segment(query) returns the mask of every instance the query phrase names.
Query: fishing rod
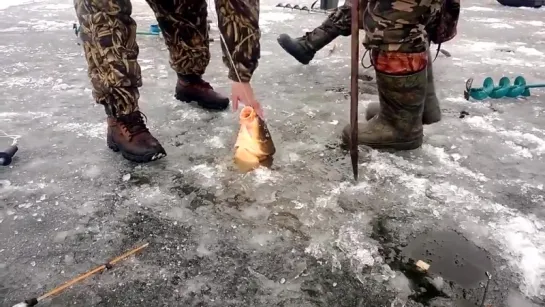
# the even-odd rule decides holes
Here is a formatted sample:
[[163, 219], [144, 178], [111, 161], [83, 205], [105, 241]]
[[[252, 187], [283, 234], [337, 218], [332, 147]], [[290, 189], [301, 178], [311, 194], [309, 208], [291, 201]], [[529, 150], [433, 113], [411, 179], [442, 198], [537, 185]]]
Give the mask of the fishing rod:
[[359, 8], [360, 4], [359, 1], [353, 1], [351, 11], [351, 89], [350, 112], [350, 123], [351, 127], [350, 144], [350, 154], [353, 173], [356, 182], [358, 178], [358, 144], [358, 87], [359, 52]]
[[29, 307], [37, 305], [40, 302], [50, 297], [60, 293], [67, 288], [71, 287], [77, 283], [86, 279], [98, 273], [108, 269], [112, 269], [115, 264], [123, 260], [145, 248], [148, 247], [149, 243], [146, 243], [142, 245], [129, 251], [122, 255], [117, 257], [110, 261], [87, 272], [81, 275], [46, 293], [39, 297], [35, 298], [28, 299], [23, 302], [17, 304], [12, 307]]
[[484, 307], [487, 295], [489, 289], [489, 285], [492, 278], [492, 275], [487, 271], [486, 270], [485, 274], [487, 278], [487, 282], [484, 290], [483, 297], [481, 302], [480, 307]]

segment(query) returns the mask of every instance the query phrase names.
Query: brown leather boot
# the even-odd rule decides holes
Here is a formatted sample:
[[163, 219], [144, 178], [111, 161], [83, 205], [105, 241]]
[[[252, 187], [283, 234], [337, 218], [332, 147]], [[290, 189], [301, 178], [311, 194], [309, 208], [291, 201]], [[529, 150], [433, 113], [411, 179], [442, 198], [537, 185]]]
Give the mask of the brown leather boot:
[[115, 152], [120, 151], [125, 159], [139, 163], [143, 163], [157, 160], [167, 155], [164, 149], [158, 141], [151, 134], [147, 128], [144, 120], [145, 115], [138, 111], [115, 118], [111, 116], [107, 118], [108, 125], [107, 140], [107, 146]]
[[175, 91], [175, 98], [188, 103], [194, 101], [200, 106], [206, 109], [213, 110], [225, 110], [229, 105], [229, 99], [215, 91], [209, 83], [204, 81], [200, 76], [193, 75], [187, 76], [179, 76]]

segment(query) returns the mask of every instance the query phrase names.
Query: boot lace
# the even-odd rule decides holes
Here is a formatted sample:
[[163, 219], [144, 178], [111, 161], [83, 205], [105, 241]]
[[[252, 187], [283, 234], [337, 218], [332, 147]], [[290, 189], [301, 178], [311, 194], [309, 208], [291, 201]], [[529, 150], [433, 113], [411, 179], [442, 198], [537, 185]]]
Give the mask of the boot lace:
[[120, 125], [118, 126], [122, 129], [129, 135], [129, 141], [133, 139], [134, 137], [138, 135], [149, 131], [146, 125], [147, 119], [146, 115], [139, 111], [134, 112], [126, 115], [120, 116], [117, 120]]

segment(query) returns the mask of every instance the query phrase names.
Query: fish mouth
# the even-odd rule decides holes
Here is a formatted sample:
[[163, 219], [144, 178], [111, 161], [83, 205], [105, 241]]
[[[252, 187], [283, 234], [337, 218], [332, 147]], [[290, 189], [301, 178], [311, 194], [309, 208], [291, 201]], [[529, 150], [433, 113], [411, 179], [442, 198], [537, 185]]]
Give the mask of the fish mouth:
[[243, 120], [248, 120], [252, 119], [255, 115], [255, 112], [253, 108], [249, 106], [245, 106], [241, 111], [240, 115], [240, 119]]

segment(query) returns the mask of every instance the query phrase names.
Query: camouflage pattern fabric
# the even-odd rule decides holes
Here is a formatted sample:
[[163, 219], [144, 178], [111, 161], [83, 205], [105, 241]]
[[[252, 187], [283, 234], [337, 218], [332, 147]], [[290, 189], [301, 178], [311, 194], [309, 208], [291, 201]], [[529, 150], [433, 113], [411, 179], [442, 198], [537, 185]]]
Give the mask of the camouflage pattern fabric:
[[139, 48], [136, 42], [136, 22], [131, 18], [132, 6], [130, 0], [74, 0], [75, 9], [81, 26], [80, 34], [88, 66], [88, 72], [93, 88], [93, 96], [97, 102], [105, 106], [107, 114], [119, 116], [131, 113], [138, 110], [138, 104], [139, 94], [138, 87], [142, 86], [141, 70], [137, 60]]
[[[352, 0], [345, 0], [344, 4], [333, 10], [327, 18], [326, 22], [322, 26], [326, 32], [328, 31], [327, 27], [334, 27], [336, 31], [335, 33], [339, 33], [339, 35], [346, 36], [351, 36], [351, 16]], [[360, 0], [360, 11], [363, 11], [367, 5], [368, 0]], [[363, 18], [360, 18], [360, 28], [363, 29], [362, 22]]]
[[[402, 6], [393, 1], [387, 1], [380, 6], [376, 5], [380, 2], [376, 1], [370, 1], [374, 8], [375, 12], [380, 12], [370, 16], [376, 16], [367, 25], [367, 29], [373, 29], [379, 33], [377, 38], [372, 39], [378, 44], [377, 40], [380, 40], [380, 31], [388, 31], [387, 28], [391, 27], [393, 32], [400, 32], [411, 33], [410, 27], [406, 26], [405, 20], [413, 19], [419, 21], [419, 26], [415, 29], [422, 29], [422, 24], [426, 30], [430, 30], [430, 28], [447, 28], [456, 26], [458, 15], [447, 20], [448, 25], [441, 24], [436, 26], [437, 17], [442, 15], [437, 12], [445, 2], [452, 2], [458, 4], [457, 8], [459, 13], [459, 5], [460, 0], [430, 0], [428, 4], [418, 5], [419, 1], [407, 2], [401, 2]], [[333, 10], [324, 23], [319, 28], [323, 31], [330, 33], [337, 33], [338, 35], [347, 36], [351, 35], [351, 6], [352, 0], [346, 0], [343, 5]], [[370, 0], [360, 0], [360, 10], [365, 14]], [[392, 46], [383, 49], [395, 51], [401, 50], [396, 46]], [[363, 25], [364, 18], [360, 19], [360, 29], [366, 29]], [[420, 5], [421, 9], [414, 11], [411, 7]], [[405, 38], [396, 33], [398, 38], [404, 42]], [[454, 7], [454, 13], [448, 13], [448, 18], [456, 12]], [[401, 15], [411, 13], [405, 17]], [[401, 30], [404, 26], [408, 30]], [[431, 29], [435, 35], [435, 29]], [[417, 48], [415, 52], [421, 52]], [[404, 5], [408, 9], [403, 9]], [[414, 40], [412, 37], [407, 39]], [[389, 9], [395, 7], [395, 10]], [[366, 45], [370, 45], [369, 41]]]
[[441, 10], [435, 17], [427, 26], [427, 30], [431, 41], [436, 44], [441, 44], [448, 41], [452, 39], [456, 36], [457, 32], [457, 26], [460, 13], [460, 0], [444, 0], [442, 6]]
[[[238, 78], [243, 82], [249, 82], [253, 73], [257, 67], [260, 56], [260, 42], [261, 34], [259, 28], [259, 0], [215, 0], [216, 9], [218, 20], [218, 26], [225, 39], [228, 50], [221, 44], [223, 55], [223, 62], [229, 69], [228, 78], [234, 81], [239, 81]], [[236, 66], [233, 68], [226, 54], [230, 54]], [[237, 77], [236, 71], [240, 75]]]
[[169, 0], [171, 1], [154, 0], [145, 0], [149, 5], [155, 14], [158, 24], [163, 34], [164, 39], [170, 55], [170, 64], [174, 71], [182, 75], [203, 75], [210, 61], [209, 41], [207, 17], [207, 1]]
[[[74, 4], [81, 28], [80, 33], [88, 66], [88, 72], [93, 88], [93, 95], [97, 102], [105, 106], [107, 114], [114, 116], [126, 115], [138, 110], [139, 89], [142, 85], [141, 70], [137, 60], [139, 49], [136, 39], [136, 22], [131, 18], [132, 8], [130, 0], [74, 0]], [[203, 75], [210, 60], [210, 54], [208, 41], [207, 4], [205, 0], [146, 0], [155, 14], [170, 54], [171, 67], [180, 75]], [[225, 53], [229, 53], [232, 57], [242, 82], [248, 82], [257, 67], [260, 56], [259, 0], [215, 0], [218, 17], [218, 26], [226, 41], [227, 49], [222, 45], [224, 56], [223, 60], [229, 69], [229, 79], [236, 81], [240, 80]]]
[[443, 0], [370, 0], [364, 14], [363, 22], [366, 35], [364, 42], [366, 49], [379, 49], [385, 51], [395, 51], [405, 53], [417, 53], [426, 52], [428, 45], [428, 35], [425, 27], [433, 20], [440, 10]]

